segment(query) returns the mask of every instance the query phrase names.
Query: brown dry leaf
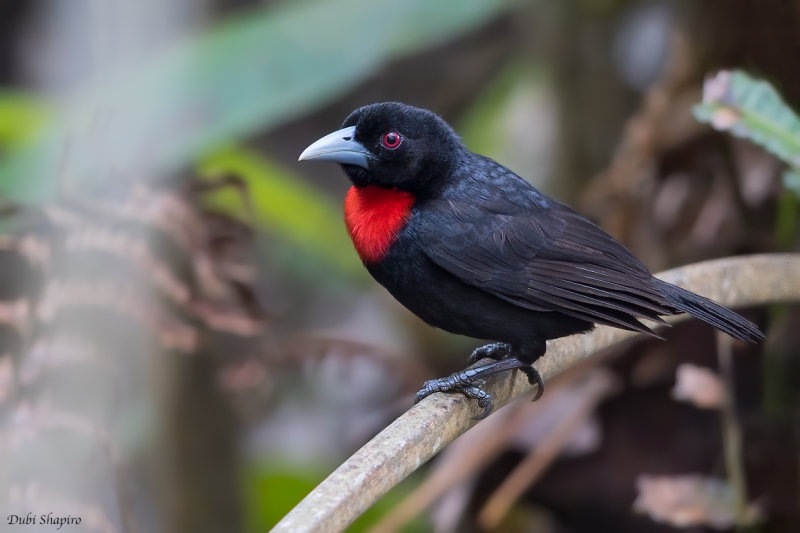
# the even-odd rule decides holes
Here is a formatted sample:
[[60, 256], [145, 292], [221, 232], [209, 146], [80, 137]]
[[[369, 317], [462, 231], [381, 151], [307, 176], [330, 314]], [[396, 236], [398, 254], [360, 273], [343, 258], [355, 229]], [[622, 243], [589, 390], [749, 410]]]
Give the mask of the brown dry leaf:
[[726, 400], [726, 393], [724, 384], [719, 376], [709, 369], [691, 364], [682, 364], [677, 368], [675, 386], [672, 391], [672, 396], [674, 400], [689, 402], [700, 408], [707, 409], [720, 409]]
[[647, 515], [654, 520], [678, 527], [685, 527], [697, 525], [704, 525], [719, 529], [726, 529], [736, 525], [745, 525], [754, 523], [763, 515], [757, 504], [751, 504], [741, 510], [737, 508], [737, 496], [734, 488], [726, 480], [695, 475], [669, 476], [657, 476], [641, 475], [637, 481], [638, 496], [634, 504], [634, 510]]

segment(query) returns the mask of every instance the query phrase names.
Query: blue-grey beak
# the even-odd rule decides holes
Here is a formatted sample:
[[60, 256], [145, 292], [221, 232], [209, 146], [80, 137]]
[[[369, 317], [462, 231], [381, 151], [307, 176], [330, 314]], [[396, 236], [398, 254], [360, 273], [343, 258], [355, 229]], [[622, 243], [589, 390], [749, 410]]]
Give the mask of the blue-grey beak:
[[359, 143], [354, 138], [356, 126], [351, 126], [336, 131], [325, 136], [314, 142], [303, 151], [299, 157], [298, 161], [311, 160], [331, 161], [343, 164], [348, 164], [368, 168], [368, 161], [375, 157]]

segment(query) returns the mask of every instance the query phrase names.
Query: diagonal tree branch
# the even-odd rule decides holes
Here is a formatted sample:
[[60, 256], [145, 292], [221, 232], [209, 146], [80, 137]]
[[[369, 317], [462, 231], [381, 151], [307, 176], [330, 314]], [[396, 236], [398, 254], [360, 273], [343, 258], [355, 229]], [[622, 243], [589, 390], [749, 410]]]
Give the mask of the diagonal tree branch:
[[[367, 443], [331, 474], [274, 527], [273, 532], [341, 531], [388, 491], [475, 423], [471, 417], [478, 413], [475, 403], [459, 395], [434, 394], [410, 409]], [[765, 254], [708, 261], [663, 272], [658, 277], [704, 295], [727, 307], [743, 307], [781, 301], [800, 301], [800, 254]], [[549, 342], [547, 353], [535, 365], [542, 376], [546, 380], [594, 353], [638, 334], [600, 325], [590, 333]], [[522, 373], [490, 377], [484, 388], [493, 396], [496, 409], [530, 390], [531, 386]], [[674, 321], [688, 318], [683, 314]]]

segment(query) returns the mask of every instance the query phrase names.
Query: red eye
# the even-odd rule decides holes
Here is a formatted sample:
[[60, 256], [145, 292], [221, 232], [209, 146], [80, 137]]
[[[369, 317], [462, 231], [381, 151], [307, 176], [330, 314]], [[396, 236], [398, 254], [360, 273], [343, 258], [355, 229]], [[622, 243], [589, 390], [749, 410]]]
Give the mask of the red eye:
[[386, 133], [382, 136], [381, 141], [383, 146], [388, 149], [396, 149], [400, 145], [402, 141], [402, 137], [396, 132], [391, 131], [391, 132]]

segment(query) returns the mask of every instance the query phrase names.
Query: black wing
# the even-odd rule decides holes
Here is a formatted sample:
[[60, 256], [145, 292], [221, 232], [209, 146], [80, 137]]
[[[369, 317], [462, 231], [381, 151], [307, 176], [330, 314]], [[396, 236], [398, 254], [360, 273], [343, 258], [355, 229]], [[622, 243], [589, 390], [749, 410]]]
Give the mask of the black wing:
[[523, 188], [509, 200], [509, 190], [486, 191], [487, 183], [482, 183], [479, 192], [440, 200], [436, 221], [447, 221], [446, 227], [429, 225], [419, 233], [426, 254], [432, 261], [464, 282], [524, 308], [540, 311], [553, 311], [584, 320], [653, 334], [651, 330], [639, 322], [635, 317], [644, 317], [663, 324], [658, 315], [674, 314], [677, 310], [661, 293], [647, 268], [624, 247], [604, 231], [568, 207], [542, 196], [526, 184], [514, 185]]

